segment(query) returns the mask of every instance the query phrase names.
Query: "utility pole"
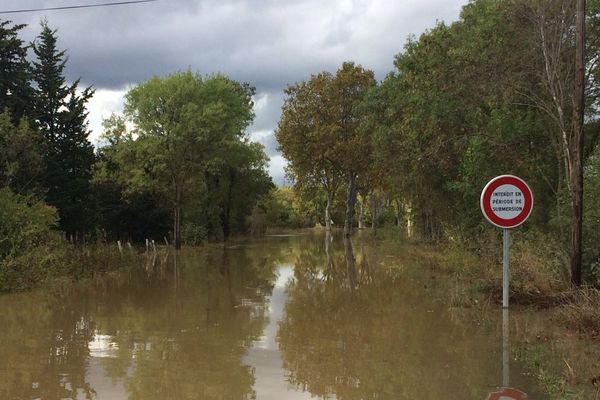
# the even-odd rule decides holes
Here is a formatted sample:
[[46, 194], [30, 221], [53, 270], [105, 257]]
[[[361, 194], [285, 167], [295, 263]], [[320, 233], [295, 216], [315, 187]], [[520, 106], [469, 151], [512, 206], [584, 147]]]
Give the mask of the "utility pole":
[[572, 199], [572, 242], [571, 265], [571, 280], [574, 285], [580, 286], [582, 282], [582, 234], [583, 212], [583, 150], [584, 110], [585, 105], [584, 90], [585, 40], [585, 0], [577, 0], [576, 13], [576, 44], [575, 67], [574, 106], [573, 112], [574, 126], [573, 124], [574, 133], [572, 154], [573, 162], [573, 167], [571, 170], [573, 186]]

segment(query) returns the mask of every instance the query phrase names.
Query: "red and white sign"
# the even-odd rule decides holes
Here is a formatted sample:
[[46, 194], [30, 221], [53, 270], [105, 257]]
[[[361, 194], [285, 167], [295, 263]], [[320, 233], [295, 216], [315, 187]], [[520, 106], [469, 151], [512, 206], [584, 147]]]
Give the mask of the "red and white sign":
[[487, 220], [496, 226], [503, 228], [513, 228], [522, 224], [529, 216], [533, 208], [533, 195], [531, 190], [527, 184], [521, 179], [512, 175], [502, 175], [492, 179], [485, 187], [481, 193], [480, 204], [483, 213]]
[[489, 394], [486, 400], [525, 400], [528, 398], [526, 394], [518, 389], [510, 388], [505, 388], [500, 391], [494, 392]]

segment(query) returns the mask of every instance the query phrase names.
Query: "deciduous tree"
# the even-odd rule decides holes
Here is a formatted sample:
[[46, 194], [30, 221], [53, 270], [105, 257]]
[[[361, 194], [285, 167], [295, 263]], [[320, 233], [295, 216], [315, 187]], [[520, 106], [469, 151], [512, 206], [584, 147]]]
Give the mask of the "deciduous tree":
[[329, 230], [331, 220], [330, 211], [336, 192], [342, 183], [347, 184], [346, 199], [345, 231], [347, 236], [351, 234], [357, 190], [356, 182], [359, 175], [367, 166], [366, 158], [370, 153], [371, 137], [369, 132], [360, 129], [362, 118], [358, 106], [369, 89], [375, 85], [374, 73], [350, 62], [345, 62], [335, 75], [325, 72], [312, 76], [310, 80], [286, 88], [286, 97], [276, 135], [285, 158], [290, 162], [289, 170], [299, 186], [320, 187], [326, 192], [327, 202], [325, 210], [325, 223]]
[[254, 89], [247, 85], [241, 84], [219, 75], [206, 78], [188, 71], [173, 74], [163, 78], [156, 77], [130, 90], [126, 97], [125, 115], [135, 124], [135, 162], [131, 167], [131, 184], [151, 188], [162, 193], [169, 200], [173, 213], [173, 239], [177, 248], [181, 247], [181, 224], [184, 207], [189, 204], [190, 194], [203, 188], [206, 183], [203, 178], [213, 165], [217, 151], [226, 143], [242, 137], [246, 128], [253, 119], [252, 100]]

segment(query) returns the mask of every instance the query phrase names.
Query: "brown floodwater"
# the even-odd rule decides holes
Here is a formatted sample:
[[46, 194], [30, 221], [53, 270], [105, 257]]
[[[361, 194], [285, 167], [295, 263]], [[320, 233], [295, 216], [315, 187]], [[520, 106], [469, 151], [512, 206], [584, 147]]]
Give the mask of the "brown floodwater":
[[509, 335], [514, 322], [505, 314], [497, 306], [488, 311], [450, 307], [448, 280], [436, 274], [416, 257], [391, 256], [356, 237], [351, 243], [336, 237], [328, 241], [323, 234], [306, 233], [239, 240], [220, 247], [182, 250], [177, 256], [163, 249], [156, 254], [133, 256], [131, 268], [73, 288], [0, 296], [0, 399], [141, 399], [341, 399], [484, 399], [504, 386], [518, 387], [532, 399], [544, 399], [529, 372], [511, 354]]

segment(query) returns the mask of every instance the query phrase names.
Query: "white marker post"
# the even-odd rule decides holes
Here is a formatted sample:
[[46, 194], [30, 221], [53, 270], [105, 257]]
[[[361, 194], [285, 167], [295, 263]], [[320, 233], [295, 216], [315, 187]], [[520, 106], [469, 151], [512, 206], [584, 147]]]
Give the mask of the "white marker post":
[[508, 308], [509, 304], [509, 264], [510, 242], [510, 229], [521, 225], [529, 216], [533, 208], [533, 195], [528, 185], [521, 179], [515, 176], [509, 175], [502, 175], [492, 179], [484, 188], [481, 194], [480, 202], [481, 210], [488, 221], [494, 225], [503, 228], [503, 308]]

